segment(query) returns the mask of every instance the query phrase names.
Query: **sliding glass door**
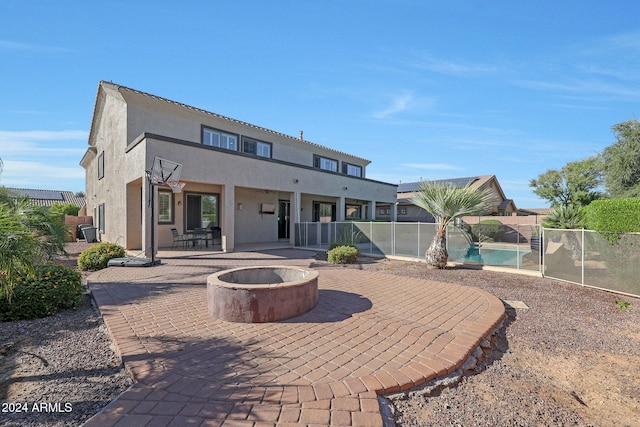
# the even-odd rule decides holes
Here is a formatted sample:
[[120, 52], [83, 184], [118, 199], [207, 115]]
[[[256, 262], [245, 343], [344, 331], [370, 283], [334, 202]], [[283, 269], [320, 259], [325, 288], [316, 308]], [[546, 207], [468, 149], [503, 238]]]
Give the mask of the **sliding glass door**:
[[185, 231], [192, 231], [198, 228], [211, 228], [219, 226], [219, 218], [218, 214], [219, 210], [218, 202], [219, 198], [217, 194], [202, 194], [188, 193], [184, 195], [186, 196], [185, 207], [186, 210], [185, 215], [186, 220], [185, 227]]

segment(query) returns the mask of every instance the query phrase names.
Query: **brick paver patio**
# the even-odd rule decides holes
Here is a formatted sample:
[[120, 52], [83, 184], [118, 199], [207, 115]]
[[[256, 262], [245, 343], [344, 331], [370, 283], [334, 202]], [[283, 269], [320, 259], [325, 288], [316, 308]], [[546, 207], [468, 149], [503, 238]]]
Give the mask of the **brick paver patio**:
[[[219, 426], [281, 426], [294, 425], [383, 426], [377, 395], [408, 389], [458, 369], [484, 337], [491, 333], [504, 316], [504, 306], [499, 299], [480, 289], [331, 266], [315, 261], [313, 252], [286, 249], [274, 251], [231, 253], [227, 254], [199, 253], [187, 258], [163, 258], [163, 265], [147, 268], [109, 267], [90, 276], [89, 285], [119, 354], [136, 384], [87, 422], [85, 426], [177, 426], [196, 425]], [[212, 272], [240, 266], [265, 264], [296, 265], [319, 269], [319, 305], [309, 313], [287, 321], [263, 324], [245, 324], [220, 321], [207, 315], [206, 278]]]

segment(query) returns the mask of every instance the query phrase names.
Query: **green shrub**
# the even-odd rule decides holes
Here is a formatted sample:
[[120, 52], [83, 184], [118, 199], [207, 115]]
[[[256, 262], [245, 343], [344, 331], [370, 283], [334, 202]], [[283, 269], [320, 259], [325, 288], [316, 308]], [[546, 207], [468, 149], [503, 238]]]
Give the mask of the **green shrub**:
[[60, 265], [49, 264], [35, 267], [35, 275], [30, 275], [23, 273], [19, 274], [10, 299], [7, 295], [0, 296], [0, 321], [10, 321], [39, 318], [53, 315], [64, 310], [77, 307], [82, 302], [83, 288], [81, 275], [73, 269]]
[[505, 234], [505, 229], [501, 221], [497, 220], [483, 220], [476, 224], [471, 227], [473, 234], [477, 236], [479, 241], [483, 240], [484, 242], [488, 239], [494, 241], [501, 241]]
[[327, 252], [328, 258], [328, 262], [334, 264], [356, 263], [359, 252], [355, 246], [345, 245], [342, 246], [338, 246], [332, 249]]
[[62, 204], [57, 202], [52, 205], [49, 209], [50, 214], [61, 219], [63, 222], [65, 215], [73, 216], [77, 216], [80, 208], [76, 205], [69, 203]]
[[606, 199], [594, 201], [584, 208], [586, 219], [586, 225], [588, 229], [597, 231], [612, 244], [617, 243], [622, 233], [631, 232], [640, 232], [640, 216], [637, 214], [640, 210], [640, 198], [627, 198], [625, 199]]
[[107, 267], [108, 261], [114, 258], [119, 258], [125, 256], [124, 248], [116, 244], [105, 242], [92, 246], [81, 253], [78, 259], [78, 267], [82, 270], [89, 270], [93, 271], [102, 269]]
[[640, 198], [625, 198], [623, 199], [606, 199], [594, 201], [585, 207], [586, 217], [588, 228], [593, 230], [600, 231], [617, 233], [630, 232], [640, 232], [640, 217], [637, 212], [640, 212]]

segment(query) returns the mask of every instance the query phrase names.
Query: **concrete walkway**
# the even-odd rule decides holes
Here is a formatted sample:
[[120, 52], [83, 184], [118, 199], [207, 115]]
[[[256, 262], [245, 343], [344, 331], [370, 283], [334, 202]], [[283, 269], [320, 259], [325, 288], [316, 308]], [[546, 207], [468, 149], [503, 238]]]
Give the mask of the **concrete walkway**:
[[[499, 324], [505, 313], [501, 300], [479, 289], [332, 266], [314, 260], [314, 252], [285, 249], [276, 251], [190, 254], [189, 258], [167, 258], [161, 253], [162, 265], [145, 268], [109, 267], [90, 276], [89, 285], [119, 354], [136, 384], [87, 422], [85, 426], [285, 426], [292, 425], [383, 426], [377, 395], [409, 389], [456, 370], [487, 335]], [[209, 317], [206, 307], [206, 280], [208, 275], [222, 269], [264, 264], [297, 265], [319, 270], [319, 305], [309, 313], [287, 321], [264, 324], [228, 323]]]

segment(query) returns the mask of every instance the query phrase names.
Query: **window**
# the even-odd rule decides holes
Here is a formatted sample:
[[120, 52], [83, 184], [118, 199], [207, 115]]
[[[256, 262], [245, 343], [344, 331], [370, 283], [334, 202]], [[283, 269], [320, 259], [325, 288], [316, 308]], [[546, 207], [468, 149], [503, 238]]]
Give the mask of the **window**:
[[158, 191], [158, 223], [174, 224], [174, 193], [171, 191]]
[[406, 215], [407, 213], [407, 209], [406, 207], [402, 207], [398, 209], [398, 213], [401, 215]]
[[202, 144], [222, 148], [230, 150], [237, 151], [238, 149], [238, 139], [237, 135], [227, 133], [209, 128], [203, 127]]
[[320, 156], [314, 155], [314, 167], [334, 172], [338, 172], [338, 161], [336, 160]]
[[98, 231], [101, 233], [105, 233], [105, 204], [103, 203], [98, 205], [98, 218], [97, 222], [98, 224]]
[[347, 204], [345, 207], [345, 219], [350, 219], [352, 220], [357, 219], [361, 219], [362, 217], [362, 206], [360, 205], [353, 205]]
[[343, 162], [342, 165], [342, 172], [348, 175], [354, 176], [357, 177], [362, 177], [362, 167], [360, 166], [354, 165], [349, 163]]
[[272, 144], [270, 143], [260, 141], [245, 137], [243, 140], [243, 152], [248, 153], [262, 157], [271, 158], [271, 150]]
[[99, 180], [103, 178], [104, 176], [104, 151], [100, 153], [100, 154], [98, 157], [98, 178]]
[[313, 221], [318, 222], [329, 222], [336, 221], [336, 203], [314, 202], [313, 209]]

